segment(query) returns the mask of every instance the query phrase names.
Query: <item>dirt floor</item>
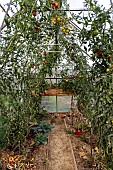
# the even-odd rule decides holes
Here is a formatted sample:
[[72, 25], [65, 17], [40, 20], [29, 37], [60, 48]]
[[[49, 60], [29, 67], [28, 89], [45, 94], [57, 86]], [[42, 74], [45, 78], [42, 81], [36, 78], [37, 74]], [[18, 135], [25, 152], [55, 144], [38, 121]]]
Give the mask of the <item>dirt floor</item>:
[[[85, 133], [85, 138], [89, 137], [89, 132], [83, 131], [83, 134], [77, 137], [74, 130], [74, 133], [68, 133], [75, 129], [74, 128], [74, 124], [73, 126], [71, 125], [72, 119], [69, 113], [62, 114], [58, 114], [53, 115], [49, 115], [48, 122], [52, 124], [54, 127], [50, 133], [49, 134], [48, 142], [45, 143], [37, 147], [34, 147], [34, 139], [30, 139], [27, 141], [28, 145], [26, 156], [22, 155], [15, 155], [11, 153], [6, 152], [3, 159], [4, 169], [2, 170], [11, 169], [16, 163], [17, 167], [13, 170], [19, 170], [20, 168], [16, 168], [21, 166], [21, 169], [21, 170], [25, 170], [25, 166], [27, 170], [107, 170], [102, 167], [100, 169], [100, 166], [96, 167], [101, 163], [97, 161], [99, 154], [99, 152], [97, 143], [97, 139], [94, 135], [93, 144], [93, 148], [92, 155], [93, 153], [93, 158], [92, 160], [91, 153], [91, 146], [89, 141], [84, 140], [84, 135]], [[77, 116], [78, 116], [78, 112], [76, 117], [76, 113], [75, 116], [74, 122], [76, 126], [76, 119], [78, 120]], [[82, 118], [79, 120], [84, 122], [84, 118], [80, 117]], [[29, 164], [32, 168], [27, 168]], [[96, 148], [96, 151], [94, 151], [94, 148]], [[75, 163], [73, 158], [73, 157], [75, 158]], [[12, 159], [14, 163], [13, 165], [12, 163]], [[19, 163], [18, 161], [19, 158]]]
[[52, 130], [52, 131], [49, 138], [49, 157], [48, 170], [74, 170], [74, 165], [71, 152], [68, 138], [66, 134], [65, 128], [66, 127], [62, 124], [56, 123], [58, 124], [54, 124], [55, 126]]
[[47, 144], [43, 144], [45, 145], [40, 146], [38, 154], [36, 152], [35, 158], [36, 170], [46, 170], [46, 165], [48, 160], [47, 159]]

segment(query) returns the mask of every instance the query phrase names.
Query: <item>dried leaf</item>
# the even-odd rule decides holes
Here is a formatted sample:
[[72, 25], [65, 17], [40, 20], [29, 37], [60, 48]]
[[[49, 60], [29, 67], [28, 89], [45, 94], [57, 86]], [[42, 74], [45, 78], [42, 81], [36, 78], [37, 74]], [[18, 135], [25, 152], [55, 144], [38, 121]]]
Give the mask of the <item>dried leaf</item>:
[[36, 141], [32, 140], [30, 146], [31, 144], [31, 146], [35, 144], [35, 142]]
[[83, 157], [87, 154], [85, 152], [79, 152], [80, 157]]
[[83, 159], [87, 159], [89, 158], [85, 155], [84, 157], [83, 155]]
[[95, 147], [94, 150], [96, 153], [99, 153], [99, 151], [98, 147]]

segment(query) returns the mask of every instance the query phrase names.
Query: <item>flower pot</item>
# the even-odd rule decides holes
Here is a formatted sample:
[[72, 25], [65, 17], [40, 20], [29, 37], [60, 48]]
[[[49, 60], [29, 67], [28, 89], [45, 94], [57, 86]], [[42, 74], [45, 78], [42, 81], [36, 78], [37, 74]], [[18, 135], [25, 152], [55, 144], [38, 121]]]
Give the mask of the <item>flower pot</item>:
[[78, 136], [82, 135], [82, 129], [75, 129], [75, 135]]

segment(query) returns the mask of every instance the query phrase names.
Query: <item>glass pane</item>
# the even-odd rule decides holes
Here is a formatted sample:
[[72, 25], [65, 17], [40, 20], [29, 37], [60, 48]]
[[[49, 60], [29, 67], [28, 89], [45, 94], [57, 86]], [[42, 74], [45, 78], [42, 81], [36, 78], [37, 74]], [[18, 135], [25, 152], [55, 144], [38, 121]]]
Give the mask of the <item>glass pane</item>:
[[54, 96], [43, 96], [42, 99], [42, 105], [47, 111], [48, 112], [52, 113], [57, 112], [68, 112], [70, 111], [71, 103], [71, 96], [56, 96], [58, 97]]
[[42, 105], [47, 111], [48, 112], [56, 112], [56, 96], [42, 96]]
[[58, 96], [58, 112], [69, 112], [70, 111], [71, 103], [71, 96]]
[[79, 0], [67, 0], [67, 2], [70, 6], [70, 9], [75, 9], [73, 10], [78, 9], [83, 9], [84, 7], [84, 0], [79, 1], [81, 0], [77, 1]]
[[[84, 9], [84, 0], [78, 0], [80, 1], [76, 0], [67, 0], [68, 4], [70, 5], [70, 9], [75, 9], [73, 10], [80, 9]], [[110, 8], [111, 4], [112, 3], [109, 3], [113, 1], [109, 0], [104, 1], [104, 4], [103, 1], [104, 0], [97, 0], [97, 1], [99, 5], [103, 5], [106, 9]]]

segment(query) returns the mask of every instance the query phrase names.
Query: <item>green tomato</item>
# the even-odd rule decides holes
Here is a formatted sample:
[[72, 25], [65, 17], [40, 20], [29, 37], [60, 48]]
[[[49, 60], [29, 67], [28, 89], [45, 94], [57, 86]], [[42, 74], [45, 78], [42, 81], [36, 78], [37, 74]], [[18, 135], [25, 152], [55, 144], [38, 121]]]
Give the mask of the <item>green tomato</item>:
[[111, 71], [110, 70], [108, 67], [106, 70], [107, 73]]
[[100, 31], [97, 30], [93, 31], [93, 36], [97, 36], [99, 32]]
[[100, 91], [102, 91], [102, 85], [100, 88]]
[[92, 9], [95, 9], [97, 7], [94, 5], [93, 4]]
[[28, 24], [28, 29], [31, 28], [31, 24]]

